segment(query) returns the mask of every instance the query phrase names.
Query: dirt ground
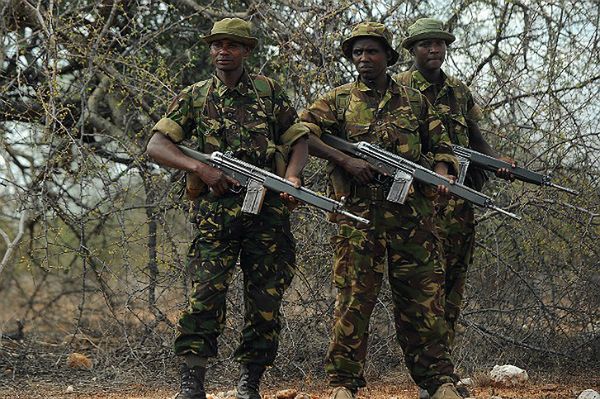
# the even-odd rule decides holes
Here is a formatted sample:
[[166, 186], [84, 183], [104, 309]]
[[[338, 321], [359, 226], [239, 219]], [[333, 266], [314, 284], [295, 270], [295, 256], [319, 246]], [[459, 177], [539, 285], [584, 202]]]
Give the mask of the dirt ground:
[[[177, 391], [171, 387], [155, 387], [139, 384], [128, 385], [117, 387], [109, 387], [75, 386], [72, 393], [67, 393], [67, 388], [47, 383], [29, 384], [25, 391], [20, 391], [16, 388], [0, 390], [0, 398], [5, 399], [63, 399], [171, 399]], [[576, 377], [570, 376], [567, 381], [548, 382], [543, 380], [531, 381], [527, 386], [518, 388], [500, 388], [487, 385], [483, 383], [470, 389], [473, 397], [479, 399], [551, 399], [576, 398], [584, 389], [594, 389], [600, 392], [600, 376], [594, 377]], [[406, 382], [399, 384], [392, 384], [386, 382], [372, 384], [369, 388], [361, 390], [358, 397], [362, 399], [417, 399], [417, 391], [413, 384]], [[329, 389], [322, 387], [315, 387], [297, 391], [306, 393], [312, 399], [328, 399]], [[278, 398], [276, 390], [267, 388], [263, 392], [263, 399], [274, 399]], [[231, 398], [226, 396], [220, 396], [218, 391], [211, 392], [217, 398]], [[287, 389], [294, 389], [294, 384], [288, 384]]]

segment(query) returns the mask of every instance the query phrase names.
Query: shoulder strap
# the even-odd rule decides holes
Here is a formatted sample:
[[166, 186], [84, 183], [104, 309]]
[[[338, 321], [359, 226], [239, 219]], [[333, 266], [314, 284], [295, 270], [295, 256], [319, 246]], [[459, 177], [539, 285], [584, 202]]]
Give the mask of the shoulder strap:
[[[345, 115], [347, 110], [349, 106], [351, 92], [346, 90], [336, 90], [335, 97], [336, 119], [340, 127], [343, 126], [345, 119]], [[342, 129], [341, 133], [345, 133], [345, 129]]]

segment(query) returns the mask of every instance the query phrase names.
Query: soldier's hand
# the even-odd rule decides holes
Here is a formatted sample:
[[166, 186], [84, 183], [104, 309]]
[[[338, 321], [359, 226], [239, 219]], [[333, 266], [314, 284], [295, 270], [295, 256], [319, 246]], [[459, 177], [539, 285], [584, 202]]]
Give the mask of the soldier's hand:
[[[440, 175], [445, 177], [450, 180], [450, 184], [454, 184], [456, 180], [456, 177], [450, 174], [448, 170], [448, 165], [443, 162], [437, 162], [434, 166], [434, 171]], [[437, 193], [441, 196], [445, 197], [449, 195], [449, 189], [446, 185], [440, 184], [437, 187]]]
[[228, 192], [232, 186], [239, 186], [239, 182], [236, 180], [226, 175], [220, 170], [215, 168], [210, 167], [205, 169], [201, 176], [202, 180], [208, 185], [212, 193], [216, 196], [221, 196]]
[[359, 183], [363, 184], [367, 184], [372, 181], [378, 172], [371, 164], [364, 160], [352, 157], [348, 157], [342, 164], [341, 166], [345, 169], [347, 173], [354, 177]]
[[[514, 176], [509, 168], [499, 168], [495, 173], [497, 177], [503, 178], [503, 179], [511, 181], [511, 182], [515, 180], [515, 176]], [[498, 157], [497, 159], [508, 163], [511, 164], [512, 168], [514, 168], [517, 166], [516, 161], [512, 160], [511, 158], [505, 157]]]
[[[280, 197], [286, 204], [286, 205], [290, 211], [294, 210], [301, 203], [297, 199], [288, 193], [284, 193], [280, 193]], [[296, 176], [286, 176], [285, 179], [289, 181], [297, 188], [301, 188], [301, 179]]]
[[[437, 186], [437, 193], [441, 196], [442, 196], [446, 197], [450, 195], [449, 188], [448, 186], [441, 184]], [[454, 184], [456, 181], [456, 176], [455, 176], [448, 174], [442, 174], [442, 175], [450, 180], [450, 184]]]

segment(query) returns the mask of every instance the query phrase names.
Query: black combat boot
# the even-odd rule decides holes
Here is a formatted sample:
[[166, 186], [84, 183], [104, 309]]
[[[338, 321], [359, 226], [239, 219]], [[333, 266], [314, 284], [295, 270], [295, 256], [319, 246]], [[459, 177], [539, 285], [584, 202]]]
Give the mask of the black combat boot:
[[237, 387], [237, 399], [261, 399], [259, 392], [259, 388], [260, 380], [265, 370], [265, 366], [254, 364], [241, 364], [240, 371], [240, 378]]
[[178, 393], [175, 397], [175, 399], [206, 399], [206, 395], [204, 385], [204, 381], [206, 372], [206, 368], [201, 366], [190, 367], [185, 363], [180, 364], [180, 389]]

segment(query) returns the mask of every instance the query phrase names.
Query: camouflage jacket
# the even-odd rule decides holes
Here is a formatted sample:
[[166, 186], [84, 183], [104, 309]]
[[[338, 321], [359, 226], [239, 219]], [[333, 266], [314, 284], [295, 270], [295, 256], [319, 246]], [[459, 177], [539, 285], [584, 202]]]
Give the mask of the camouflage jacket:
[[280, 173], [275, 166], [276, 156], [280, 155], [286, 160], [290, 148], [299, 138], [308, 134], [306, 127], [299, 123], [297, 114], [282, 88], [272, 79], [259, 75], [249, 75], [245, 71], [235, 88], [228, 88], [215, 74], [210, 78], [187, 87], [173, 100], [165, 116], [154, 126], [153, 131], [163, 133], [176, 143], [182, 142], [205, 153], [216, 151], [230, 151], [235, 156], [254, 165]]
[[467, 147], [469, 146], [469, 135], [467, 121], [479, 122], [482, 118], [481, 108], [474, 102], [473, 97], [468, 87], [458, 79], [446, 75], [442, 72], [444, 79], [444, 83], [438, 91], [433, 83], [428, 82], [422, 74], [414, 67], [407, 71], [399, 74], [394, 78], [400, 83], [418, 90], [429, 99], [435, 98], [433, 105], [445, 127], [452, 143]]
[[[436, 162], [447, 162], [451, 173], [458, 170], [458, 162], [452, 151], [447, 133], [426, 99], [416, 90], [400, 85], [393, 79], [389, 77], [389, 86], [382, 97], [359, 80], [355, 82], [343, 85], [332, 90], [316, 101], [300, 114], [300, 118], [315, 135], [319, 136], [323, 133], [335, 135], [352, 142], [365, 141], [378, 145], [387, 150], [403, 156], [412, 161], [431, 166]], [[331, 179], [335, 168], [330, 163], [329, 171]], [[427, 158], [429, 162], [425, 162], [423, 154], [427, 154]], [[338, 192], [334, 183], [334, 190], [337, 196]]]
[[[429, 99], [435, 98], [433, 105], [448, 132], [451, 142], [469, 148], [470, 138], [469, 129], [467, 121], [478, 123], [482, 118], [481, 108], [475, 103], [471, 92], [467, 86], [459, 80], [443, 73], [445, 83], [440, 87], [428, 82], [422, 74], [413, 66], [410, 70], [399, 74], [395, 77], [398, 82], [418, 90]], [[466, 185], [480, 191], [488, 178], [486, 172], [472, 165], [468, 170], [465, 181]]]

